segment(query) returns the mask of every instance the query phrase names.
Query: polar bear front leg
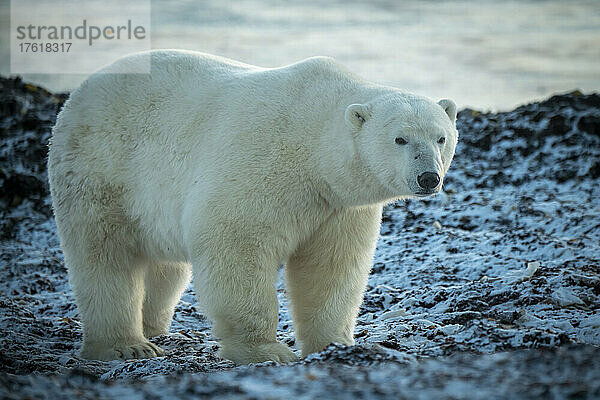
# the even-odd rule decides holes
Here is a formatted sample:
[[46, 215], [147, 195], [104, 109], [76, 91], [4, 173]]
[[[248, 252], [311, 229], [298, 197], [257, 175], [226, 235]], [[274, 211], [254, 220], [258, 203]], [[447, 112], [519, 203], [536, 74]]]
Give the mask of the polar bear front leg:
[[288, 261], [286, 270], [287, 284], [287, 292], [290, 297], [297, 339], [302, 343], [302, 356], [320, 351], [333, 342], [349, 345], [354, 344], [353, 334], [359, 307], [362, 302], [365, 288], [379, 232], [381, 216], [381, 205], [343, 209], [335, 212]]
[[254, 243], [245, 243], [241, 238], [234, 247], [228, 246], [224, 247], [216, 246], [209, 254], [194, 262], [194, 282], [199, 302], [208, 316], [213, 322], [213, 333], [219, 338], [221, 346], [220, 355], [239, 364], [257, 363], [268, 361], [287, 363], [299, 360], [288, 346], [275, 340], [278, 318], [278, 306], [275, 285], [277, 277], [277, 262], [255, 254], [252, 248], [256, 247]]

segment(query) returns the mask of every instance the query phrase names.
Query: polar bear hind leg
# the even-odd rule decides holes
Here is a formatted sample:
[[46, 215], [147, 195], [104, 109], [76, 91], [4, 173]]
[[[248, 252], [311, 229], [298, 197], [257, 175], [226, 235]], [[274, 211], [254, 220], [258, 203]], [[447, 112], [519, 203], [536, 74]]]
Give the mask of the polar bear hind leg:
[[163, 263], [165, 264], [154, 263], [148, 267], [145, 273], [145, 296], [143, 306], [143, 326], [144, 336], [148, 338], [168, 333], [171, 322], [173, 317], [174, 309], [190, 281], [191, 275], [191, 266], [187, 263]]
[[137, 265], [125, 257], [117, 257], [113, 254], [109, 263], [69, 258], [70, 275], [84, 329], [84, 338], [81, 353], [82, 357], [89, 359], [107, 360], [155, 357], [164, 354], [161, 348], [145, 340], [142, 329], [142, 303], [144, 295], [144, 274], [143, 265]]
[[[70, 183], [80, 188], [79, 196], [69, 196], [60, 185], [55, 185], [56, 204], [60, 205], [55, 211], [65, 258], [83, 327], [83, 345], [81, 351], [81, 356], [88, 359], [107, 360], [155, 357], [164, 354], [163, 350], [148, 341], [143, 335], [142, 308], [144, 297], [144, 278], [147, 266], [140, 258], [137, 243], [137, 236], [130, 221], [119, 211], [117, 189], [97, 183], [92, 191], [83, 183], [75, 181]], [[64, 177], [65, 185], [69, 182]]]

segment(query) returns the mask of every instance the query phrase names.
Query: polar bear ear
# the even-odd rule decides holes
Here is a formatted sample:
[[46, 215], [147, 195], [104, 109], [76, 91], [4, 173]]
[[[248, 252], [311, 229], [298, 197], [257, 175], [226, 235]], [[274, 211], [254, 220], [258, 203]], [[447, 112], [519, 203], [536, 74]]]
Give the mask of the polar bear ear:
[[438, 103], [444, 110], [449, 117], [452, 122], [455, 123], [457, 112], [456, 107], [457, 109], [456, 105], [453, 100], [449, 99], [443, 99], [438, 102]]
[[369, 107], [363, 104], [351, 104], [346, 108], [345, 115], [345, 120], [349, 127], [356, 129], [360, 129], [365, 121], [371, 117]]

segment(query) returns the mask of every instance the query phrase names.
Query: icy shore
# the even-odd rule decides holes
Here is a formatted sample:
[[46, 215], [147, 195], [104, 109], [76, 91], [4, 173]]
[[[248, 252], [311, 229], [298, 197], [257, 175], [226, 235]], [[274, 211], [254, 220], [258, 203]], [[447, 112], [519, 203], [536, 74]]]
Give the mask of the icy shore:
[[[82, 360], [76, 353], [82, 333], [51, 214], [45, 171], [46, 146], [56, 114], [66, 97], [14, 79], [0, 78], [0, 377], [0, 398], [112, 398], [135, 395], [141, 398], [318, 398], [392, 398], [551, 398], [600, 396], [600, 129], [600, 95], [575, 92], [557, 96], [504, 113], [490, 114], [467, 109], [460, 112], [457, 124], [461, 136], [455, 159], [442, 194], [430, 199], [399, 202], [385, 209], [373, 270], [356, 329], [357, 347], [334, 347], [291, 366], [264, 365], [237, 367], [216, 357], [217, 343], [209, 331], [209, 324], [197, 310], [191, 287], [178, 306], [170, 334], [155, 339], [168, 352], [167, 356], [149, 360], [104, 363]], [[279, 284], [280, 309], [279, 338], [289, 344], [295, 344], [282, 280]]]

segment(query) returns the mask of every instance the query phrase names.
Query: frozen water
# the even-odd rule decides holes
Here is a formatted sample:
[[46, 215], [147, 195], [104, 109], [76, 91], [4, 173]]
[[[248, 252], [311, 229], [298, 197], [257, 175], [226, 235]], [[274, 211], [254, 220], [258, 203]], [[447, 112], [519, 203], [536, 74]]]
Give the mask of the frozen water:
[[[183, 48], [216, 54], [253, 64], [272, 67], [288, 64], [310, 56], [323, 55], [333, 56], [353, 71], [372, 81], [397, 87], [437, 99], [447, 97], [453, 98], [461, 108], [468, 106], [479, 108], [508, 110], [519, 104], [548, 96], [556, 92], [578, 88], [586, 92], [600, 89], [600, 52], [598, 46], [600, 35], [600, 8], [596, 0], [511, 0], [507, 1], [477, 0], [456, 1], [388, 0], [366, 1], [362, 0], [306, 1], [293, 3], [276, 0], [247, 0], [234, 2], [215, 0], [177, 0], [165, 2], [152, 1], [152, 48]], [[27, 75], [26, 79], [42, 84], [55, 91], [74, 89], [85, 77], [76, 75]], [[9, 51], [8, 34], [0, 37], [0, 74], [9, 73]], [[52, 16], [56, 11], [55, 1], [44, 1], [35, 12]], [[0, 2], [0, 20], [5, 21], [2, 26], [10, 26], [8, 2]], [[101, 59], [100, 64], [112, 61]]]

